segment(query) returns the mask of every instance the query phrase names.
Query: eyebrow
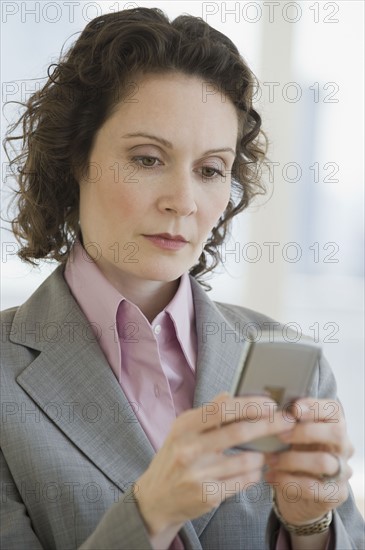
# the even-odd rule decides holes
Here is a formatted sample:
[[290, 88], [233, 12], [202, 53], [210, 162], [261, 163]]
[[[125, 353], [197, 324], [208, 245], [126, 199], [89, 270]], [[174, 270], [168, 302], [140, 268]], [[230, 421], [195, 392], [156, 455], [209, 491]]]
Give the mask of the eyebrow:
[[[174, 149], [172, 143], [165, 139], [154, 135], [142, 132], [135, 133], [129, 133], [120, 137], [125, 138], [144, 137], [158, 142], [170, 149]], [[236, 152], [230, 147], [223, 147], [221, 148], [211, 149], [206, 151], [203, 155], [206, 155], [221, 152], [231, 152], [236, 157]]]

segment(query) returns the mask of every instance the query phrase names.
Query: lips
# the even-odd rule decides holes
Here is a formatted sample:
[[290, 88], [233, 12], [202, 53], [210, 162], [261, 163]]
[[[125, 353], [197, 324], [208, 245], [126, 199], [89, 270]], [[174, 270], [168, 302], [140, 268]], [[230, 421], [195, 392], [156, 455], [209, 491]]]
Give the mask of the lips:
[[168, 233], [160, 233], [162, 234], [145, 235], [149, 237], [154, 237], [161, 238], [177, 242], [188, 242], [183, 236], [179, 235], [172, 235]]

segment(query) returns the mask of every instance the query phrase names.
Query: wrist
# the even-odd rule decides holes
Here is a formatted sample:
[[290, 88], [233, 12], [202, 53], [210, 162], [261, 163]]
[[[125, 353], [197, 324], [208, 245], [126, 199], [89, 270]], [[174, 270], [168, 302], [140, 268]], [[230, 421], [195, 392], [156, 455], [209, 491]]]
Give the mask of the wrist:
[[324, 515], [306, 522], [298, 523], [293, 524], [286, 521], [286, 520], [281, 514], [278, 508], [274, 493], [273, 502], [273, 510], [276, 516], [279, 520], [284, 528], [292, 535], [297, 536], [305, 536], [316, 535], [327, 532], [331, 524], [333, 515], [331, 510]]
[[145, 505], [144, 501], [140, 497], [136, 497], [136, 501], [139, 512], [142, 518], [148, 532], [151, 537], [158, 536], [168, 527], [167, 522], [165, 523], [162, 518], [159, 518], [157, 514], [154, 513], [153, 506]]
[[155, 498], [151, 502], [143, 498], [140, 485], [139, 484], [138, 493], [134, 493], [136, 504], [142, 519], [148, 532], [149, 536], [153, 538], [163, 536], [167, 532], [171, 530], [177, 528], [177, 532], [183, 524], [176, 525], [169, 522], [169, 518], [164, 516], [160, 500]]

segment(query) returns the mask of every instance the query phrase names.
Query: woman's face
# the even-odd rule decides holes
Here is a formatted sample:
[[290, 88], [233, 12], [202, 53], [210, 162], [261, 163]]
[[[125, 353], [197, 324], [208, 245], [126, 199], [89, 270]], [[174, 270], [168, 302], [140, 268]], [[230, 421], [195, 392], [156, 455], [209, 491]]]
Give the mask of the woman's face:
[[[175, 280], [197, 262], [210, 232], [227, 206], [230, 196], [231, 183], [230, 172], [234, 161], [238, 128], [237, 114], [232, 103], [218, 92], [213, 93], [212, 86], [197, 78], [177, 73], [146, 76], [134, 86], [134, 94], [126, 98], [96, 134], [89, 161], [90, 165], [89, 175], [80, 180], [80, 223], [84, 246], [110, 280], [127, 281], [131, 277], [145, 280], [166, 282]], [[176, 241], [152, 236], [161, 234], [180, 236]]]

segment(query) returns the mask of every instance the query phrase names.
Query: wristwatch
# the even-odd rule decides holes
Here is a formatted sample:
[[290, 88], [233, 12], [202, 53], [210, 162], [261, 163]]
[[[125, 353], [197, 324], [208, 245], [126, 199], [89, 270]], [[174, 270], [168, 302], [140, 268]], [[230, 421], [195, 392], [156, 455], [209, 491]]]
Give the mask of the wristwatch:
[[332, 521], [333, 514], [331, 510], [321, 518], [311, 523], [300, 525], [294, 525], [289, 523], [283, 518], [278, 509], [275, 496], [275, 492], [274, 490], [273, 502], [272, 506], [275, 514], [286, 530], [291, 533], [300, 536], [304, 536], [308, 535], [317, 534], [324, 532], [328, 529]]

